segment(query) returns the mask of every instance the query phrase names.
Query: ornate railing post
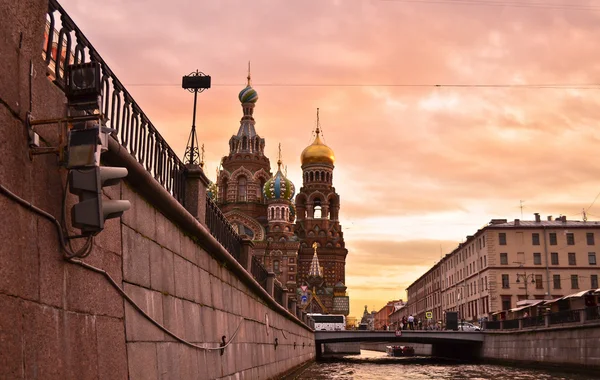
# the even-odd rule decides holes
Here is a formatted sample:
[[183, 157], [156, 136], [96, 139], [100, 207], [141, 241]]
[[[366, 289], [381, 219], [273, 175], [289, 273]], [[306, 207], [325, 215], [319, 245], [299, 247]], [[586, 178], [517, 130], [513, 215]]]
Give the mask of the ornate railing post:
[[[297, 306], [296, 299], [291, 299], [289, 302], [289, 311], [295, 315], [297, 316], [297, 312], [296, 310]], [[289, 295], [288, 296], [289, 298]]]
[[206, 225], [206, 202], [207, 188], [209, 183], [208, 179], [199, 165], [193, 165], [189, 164], [185, 166], [185, 200], [184, 205], [188, 212], [194, 216], [201, 224]]
[[240, 263], [247, 271], [251, 273], [252, 263], [252, 249], [254, 245], [252, 241], [248, 239], [243, 239], [242, 242], [240, 256]]
[[265, 290], [273, 297], [274, 297], [275, 287], [275, 281], [276, 277], [275, 273], [271, 272], [268, 272], [267, 277], [266, 285], [266, 289]]

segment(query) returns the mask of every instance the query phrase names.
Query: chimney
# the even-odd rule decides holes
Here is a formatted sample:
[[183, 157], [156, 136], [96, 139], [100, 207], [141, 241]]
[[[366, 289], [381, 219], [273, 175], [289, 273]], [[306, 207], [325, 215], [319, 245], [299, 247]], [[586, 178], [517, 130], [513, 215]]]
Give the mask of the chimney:
[[540, 223], [541, 222], [540, 215], [539, 213], [534, 213], [535, 217], [535, 221], [536, 223]]
[[547, 220], [550, 221], [552, 221], [552, 217], [550, 214], [548, 217], [547, 215]]
[[520, 224], [520, 220], [519, 219], [515, 219], [514, 221], [514, 225], [517, 226], [521, 225]]
[[564, 216], [560, 216], [562, 217], [560, 218], [563, 223], [566, 223], [567, 222], [566, 215], [562, 215]]

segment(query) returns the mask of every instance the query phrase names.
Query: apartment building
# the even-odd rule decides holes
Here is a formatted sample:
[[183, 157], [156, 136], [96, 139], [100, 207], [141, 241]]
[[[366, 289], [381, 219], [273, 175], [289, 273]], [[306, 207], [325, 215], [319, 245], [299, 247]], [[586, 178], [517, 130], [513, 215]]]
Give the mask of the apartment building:
[[550, 217], [543, 221], [536, 212], [534, 221], [492, 219], [488, 225], [480, 229], [473, 235], [467, 236], [466, 240], [407, 288], [408, 300], [407, 304], [408, 312], [424, 320], [426, 312], [432, 312], [434, 320], [443, 320], [444, 311], [458, 311], [459, 317], [468, 320], [477, 320], [482, 317], [490, 317], [492, 313], [513, 308], [522, 300], [554, 299], [583, 290], [599, 288], [598, 277], [600, 273], [597, 262], [597, 256], [600, 252], [600, 221], [571, 221], [563, 216], [554, 219]]

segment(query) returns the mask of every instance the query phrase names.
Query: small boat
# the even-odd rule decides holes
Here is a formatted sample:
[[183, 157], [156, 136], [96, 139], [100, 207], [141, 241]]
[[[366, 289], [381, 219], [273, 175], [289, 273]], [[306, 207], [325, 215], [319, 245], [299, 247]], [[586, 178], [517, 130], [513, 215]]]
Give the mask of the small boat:
[[409, 346], [387, 346], [386, 348], [386, 352], [388, 356], [398, 357], [409, 356], [413, 356], [415, 355], [415, 351], [413, 347]]

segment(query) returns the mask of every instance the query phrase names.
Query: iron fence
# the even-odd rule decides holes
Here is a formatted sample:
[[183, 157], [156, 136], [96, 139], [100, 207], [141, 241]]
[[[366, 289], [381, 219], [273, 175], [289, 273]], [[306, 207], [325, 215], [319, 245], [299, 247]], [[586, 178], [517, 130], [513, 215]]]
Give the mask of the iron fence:
[[208, 195], [206, 198], [206, 212], [205, 219], [207, 227], [212, 235], [239, 263], [241, 259], [241, 250], [242, 240], [241, 238], [223, 214], [219, 208]]
[[282, 287], [279, 284], [275, 283], [274, 288], [274, 298], [276, 301], [276, 302], [285, 307], [287, 307], [287, 305], [283, 305], [284, 292]]
[[267, 284], [268, 273], [264, 266], [259, 262], [257, 258], [253, 256], [252, 258], [251, 269], [251, 273], [252, 275], [259, 284], [266, 290]]
[[566, 310], [564, 311], [560, 311], [549, 314], [549, 325], [556, 324], [567, 323], [580, 322], [580, 310]]
[[184, 204], [185, 194], [185, 166], [175, 153], [156, 129], [123, 85], [69, 16], [56, 0], [49, 0], [46, 34], [42, 54], [48, 67], [48, 74], [53, 80], [56, 85], [64, 91], [65, 87], [65, 69], [69, 64], [93, 61], [98, 62], [101, 67], [102, 105], [100, 111], [107, 120], [106, 126], [117, 130], [116, 138], [119, 142], [168, 192], [172, 194], [179, 203]]
[[595, 320], [600, 319], [600, 306], [595, 306], [591, 307], [587, 307], [585, 310], [586, 314], [586, 320]]
[[538, 316], [528, 317], [522, 319], [522, 326], [523, 328], [530, 327], [545, 326], [545, 318], [542, 314]]
[[502, 325], [503, 329], [518, 329], [519, 327], [519, 321], [518, 319], [515, 319], [511, 320], [504, 320]]

